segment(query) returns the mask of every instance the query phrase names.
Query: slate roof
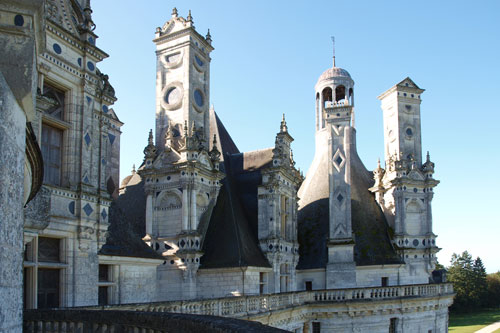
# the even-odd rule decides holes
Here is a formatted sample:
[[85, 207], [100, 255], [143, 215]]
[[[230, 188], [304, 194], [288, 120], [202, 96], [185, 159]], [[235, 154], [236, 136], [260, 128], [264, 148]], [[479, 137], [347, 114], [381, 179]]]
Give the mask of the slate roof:
[[146, 196], [144, 190], [144, 184], [140, 179], [139, 175], [135, 174], [130, 178], [139, 181], [133, 183], [129, 181], [126, 192], [113, 201], [109, 209], [109, 221], [110, 223], [107, 240], [99, 252], [99, 254], [105, 255], [159, 259], [164, 259], [151, 248], [141, 239], [145, 236], [145, 226]]
[[257, 188], [261, 183], [261, 168], [270, 164], [272, 157], [272, 149], [268, 149], [249, 153], [226, 154], [221, 169], [226, 173], [226, 177], [222, 182], [222, 186], [210, 219], [202, 248], [204, 255], [201, 259], [201, 268], [218, 268], [251, 266], [260, 267], [271, 267], [261, 250], [258, 243]]
[[[383, 264], [399, 264], [401, 260], [392, 247], [389, 236], [392, 231], [388, 225], [384, 215], [377, 203], [373, 194], [367, 189], [374, 185], [372, 172], [367, 171], [354, 148], [351, 152], [351, 206], [352, 226], [355, 243], [354, 249], [356, 266]], [[329, 186], [327, 181], [328, 177], [327, 163], [321, 162], [309, 182], [308, 190], [300, 194], [301, 200], [301, 207], [298, 213], [298, 225], [299, 261], [297, 269], [326, 268], [327, 258], [327, 238], [329, 234]], [[326, 159], [326, 152], [321, 158]]]

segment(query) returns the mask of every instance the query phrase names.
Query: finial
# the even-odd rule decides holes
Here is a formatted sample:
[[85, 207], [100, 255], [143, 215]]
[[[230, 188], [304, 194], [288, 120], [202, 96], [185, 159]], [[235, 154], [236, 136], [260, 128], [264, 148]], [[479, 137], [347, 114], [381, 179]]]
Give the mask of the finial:
[[336, 67], [335, 60], [335, 37], [333, 36], [331, 36], [331, 38], [333, 46], [333, 67]]
[[217, 142], [216, 135], [215, 133], [213, 136], [213, 146], [216, 146]]
[[194, 135], [196, 131], [196, 128], [194, 120], [192, 123], [191, 130], [191, 135]]
[[186, 18], [188, 22], [189, 22], [193, 23], [193, 19], [191, 14], [191, 10], [189, 10], [187, 18]]
[[208, 43], [211, 44], [212, 42], [210, 31], [210, 30], [209, 28], [205, 38]]
[[430, 162], [430, 156], [429, 151], [427, 151], [426, 160], [428, 162]]
[[133, 165], [131, 173], [132, 171], [132, 174], [134, 174], [136, 173], [136, 168], [134, 163]]
[[381, 169], [380, 157], [379, 159], [378, 157], [377, 168], [380, 169]]
[[148, 145], [153, 145], [153, 138], [152, 129], [150, 129], [149, 134], [148, 141]]
[[282, 119], [280, 129], [281, 132], [287, 132], [287, 127], [285, 119], [285, 115], [283, 112]]
[[176, 7], [174, 7], [172, 11], [172, 17], [178, 17], [178, 12]]

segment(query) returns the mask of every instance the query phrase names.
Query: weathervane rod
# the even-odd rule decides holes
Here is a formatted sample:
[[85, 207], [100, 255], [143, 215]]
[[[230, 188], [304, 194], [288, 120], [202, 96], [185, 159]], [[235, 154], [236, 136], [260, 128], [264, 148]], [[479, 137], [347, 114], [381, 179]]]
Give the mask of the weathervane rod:
[[333, 36], [331, 36], [331, 38], [333, 46], [333, 67], [335, 67], [335, 37]]

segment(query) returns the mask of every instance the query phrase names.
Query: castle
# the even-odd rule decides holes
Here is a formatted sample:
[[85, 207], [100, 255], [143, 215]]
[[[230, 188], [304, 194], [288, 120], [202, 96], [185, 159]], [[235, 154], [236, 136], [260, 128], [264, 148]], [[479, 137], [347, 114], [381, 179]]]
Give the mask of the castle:
[[[203, 37], [195, 30], [191, 12], [185, 19], [174, 9], [169, 20], [156, 30], [156, 128], [148, 136], [141, 165], [118, 185], [121, 123], [112, 106], [117, 99], [106, 75], [100, 72], [96, 64], [108, 55], [97, 47], [90, 6], [86, 0], [60, 0], [22, 5], [8, 2], [0, 6], [2, 24], [8, 27], [1, 42], [9, 46], [15, 36], [23, 35], [23, 49], [13, 46], [6, 48], [7, 60], [24, 54], [30, 77], [19, 87], [11, 63], [1, 63], [1, 96], [12, 113], [21, 137], [16, 140], [18, 161], [26, 160], [16, 175], [20, 193], [14, 198], [1, 197], [3, 207], [14, 202], [18, 205], [4, 210], [5, 217], [26, 203], [25, 213], [10, 220], [25, 220], [14, 238], [18, 246], [9, 246], [12, 265], [25, 268], [13, 271], [12, 286], [2, 294], [15, 293], [27, 309], [216, 299], [229, 297], [321, 291], [361, 291], [362, 298], [340, 298], [343, 308], [324, 302], [321, 308], [307, 307], [295, 315], [293, 306], [277, 319], [254, 319], [270, 325], [299, 332], [336, 331], [447, 332], [448, 308], [452, 301], [452, 293], [422, 293], [443, 280], [434, 270], [438, 249], [432, 227], [433, 188], [440, 182], [433, 178], [434, 166], [429, 156], [422, 160], [420, 119], [421, 89], [408, 77], [380, 95], [384, 122], [385, 170], [380, 165], [372, 172], [366, 170], [356, 151], [354, 81], [347, 71], [334, 65], [321, 74], [314, 88], [316, 101], [310, 114], [316, 118], [316, 152], [305, 179], [295, 167], [292, 150], [293, 128], [288, 128], [284, 114], [269, 148], [241, 153], [210, 103], [210, 54], [213, 49], [210, 33]], [[404, 291], [408, 299], [390, 290], [412, 290], [416, 285], [422, 294]], [[18, 314], [22, 307], [14, 302], [8, 313]], [[1, 143], [13, 136], [6, 132], [0, 132]], [[2, 245], [14, 241], [1, 238]]]

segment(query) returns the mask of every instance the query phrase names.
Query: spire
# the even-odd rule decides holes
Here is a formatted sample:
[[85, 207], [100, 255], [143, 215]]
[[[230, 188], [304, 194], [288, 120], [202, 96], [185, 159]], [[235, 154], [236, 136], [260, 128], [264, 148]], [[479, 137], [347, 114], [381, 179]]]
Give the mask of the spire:
[[210, 30], [209, 28], [205, 38], [207, 42], [211, 45], [212, 41], [210, 31]]
[[132, 169], [131, 173], [134, 174], [136, 173], [136, 168], [134, 163]]
[[146, 159], [155, 159], [157, 150], [153, 143], [153, 139], [152, 128], [149, 133], [148, 140], [148, 144], [144, 149], [145, 160]]
[[287, 127], [285, 119], [285, 115], [283, 112], [282, 119], [280, 127], [280, 132], [282, 133], [287, 132]]
[[333, 67], [336, 67], [335, 60], [335, 37], [333, 36], [331, 36], [331, 38], [333, 46]]
[[189, 10], [187, 18], [186, 18], [188, 22], [194, 23], [193, 20], [193, 18], [191, 14], [191, 10]]
[[217, 147], [217, 141], [216, 136], [214, 133], [213, 139], [212, 148], [209, 153], [210, 156], [212, 161], [217, 162], [219, 161], [221, 153], [219, 151]]
[[430, 156], [429, 151], [427, 151], [426, 160], [426, 162], [430, 162]]
[[148, 145], [153, 145], [153, 136], [152, 129], [150, 129], [148, 139]]
[[178, 17], [178, 12], [176, 7], [174, 7], [172, 11], [172, 17]]

